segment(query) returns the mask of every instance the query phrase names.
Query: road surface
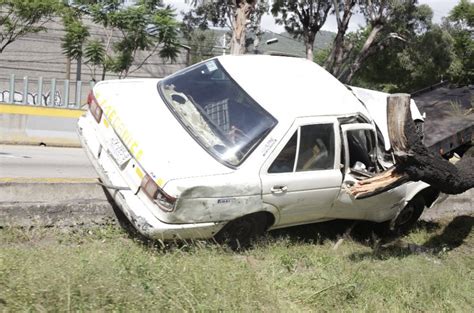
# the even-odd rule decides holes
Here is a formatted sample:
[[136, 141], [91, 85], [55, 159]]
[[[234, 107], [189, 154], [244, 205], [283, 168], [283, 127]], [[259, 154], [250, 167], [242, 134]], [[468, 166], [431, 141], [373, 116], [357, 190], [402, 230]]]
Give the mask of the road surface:
[[85, 179], [96, 178], [97, 175], [84, 152], [81, 148], [64, 148], [36, 146], [0, 145], [0, 179], [19, 178], [54, 178]]

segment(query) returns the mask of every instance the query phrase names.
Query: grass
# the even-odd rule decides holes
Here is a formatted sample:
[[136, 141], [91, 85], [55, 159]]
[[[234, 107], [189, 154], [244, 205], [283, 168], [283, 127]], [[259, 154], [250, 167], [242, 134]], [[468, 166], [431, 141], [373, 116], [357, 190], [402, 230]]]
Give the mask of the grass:
[[472, 230], [474, 217], [465, 216], [441, 223], [420, 223], [412, 233], [400, 240], [383, 245], [376, 245], [370, 236], [355, 235], [356, 239], [346, 239], [335, 251], [333, 248], [340, 232], [333, 232], [334, 225], [324, 226], [306, 226], [273, 233], [247, 251], [236, 253], [216, 245], [202, 242], [164, 245], [159, 243], [143, 242], [114, 227], [66, 230], [56, 229], [0, 229], [0, 310], [9, 312], [24, 311], [220, 311], [240, 312], [373, 311], [398, 312], [413, 311], [459, 311], [472, 312], [474, 307], [474, 238]]

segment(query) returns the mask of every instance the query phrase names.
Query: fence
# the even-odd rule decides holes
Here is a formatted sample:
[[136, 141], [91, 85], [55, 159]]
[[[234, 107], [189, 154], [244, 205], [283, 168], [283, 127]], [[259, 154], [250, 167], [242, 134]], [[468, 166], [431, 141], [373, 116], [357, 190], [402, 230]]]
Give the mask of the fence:
[[22, 79], [18, 79], [11, 73], [9, 81], [0, 82], [0, 102], [37, 106], [58, 107], [72, 109], [80, 109], [84, 103], [87, 95], [94, 85], [94, 82], [84, 83], [82, 81], [72, 82], [68, 80], [64, 80], [50, 79], [46, 80], [41, 77], [32, 79], [26, 76]]

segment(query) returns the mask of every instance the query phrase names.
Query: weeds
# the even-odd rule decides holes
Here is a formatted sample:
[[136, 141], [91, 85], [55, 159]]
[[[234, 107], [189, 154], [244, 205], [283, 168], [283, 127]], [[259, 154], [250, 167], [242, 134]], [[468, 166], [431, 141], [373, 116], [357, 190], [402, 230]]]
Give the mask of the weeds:
[[346, 238], [336, 251], [331, 248], [344, 233], [344, 226], [338, 232], [332, 223], [327, 226], [308, 226], [272, 233], [248, 250], [238, 253], [208, 242], [165, 243], [145, 241], [130, 236], [116, 227], [66, 230], [50, 229], [0, 229], [0, 310], [5, 311], [242, 311], [280, 312], [301, 311], [472, 311], [474, 304], [472, 297], [474, 282], [474, 240], [472, 232], [473, 217], [466, 216], [454, 219], [446, 224], [422, 224], [402, 240], [382, 243], [377, 251], [373, 249], [373, 240], [363, 236]]

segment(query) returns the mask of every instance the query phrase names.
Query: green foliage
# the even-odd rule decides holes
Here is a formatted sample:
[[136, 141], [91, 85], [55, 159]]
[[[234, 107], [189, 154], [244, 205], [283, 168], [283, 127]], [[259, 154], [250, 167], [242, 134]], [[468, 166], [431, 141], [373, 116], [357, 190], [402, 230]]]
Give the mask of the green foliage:
[[177, 31], [178, 25], [174, 18], [174, 11], [168, 6], [164, 7], [161, 1], [153, 0], [143, 0], [138, 2], [137, 5], [124, 8], [120, 6], [120, 1], [112, 0], [107, 1], [102, 1], [89, 6], [88, 9], [95, 23], [101, 24], [105, 27], [118, 30], [121, 38], [114, 42], [113, 47], [113, 54], [109, 56], [110, 69], [115, 72], [119, 73], [122, 77], [127, 75], [134, 62], [137, 52], [146, 51], [153, 53], [158, 50], [159, 55], [163, 58], [174, 60], [177, 56], [179, 52]]
[[284, 26], [286, 31], [295, 38], [303, 38], [306, 49], [307, 58], [312, 59], [313, 55], [312, 51], [316, 34], [317, 34], [325, 22], [328, 14], [332, 6], [332, 1], [328, 0], [310, 0], [306, 1], [292, 0], [274, 0], [271, 11], [275, 18], [276, 23]]
[[103, 77], [107, 69], [106, 56], [105, 49], [102, 42], [98, 40], [90, 40], [87, 44], [85, 48], [85, 52], [84, 54], [86, 58], [85, 61], [86, 64], [91, 66], [93, 79], [95, 80], [96, 70], [97, 67], [102, 67], [103, 71]]
[[159, 52], [160, 57], [174, 60], [177, 56], [179, 51], [178, 46], [178, 29], [179, 25], [175, 19], [174, 11], [171, 7], [167, 7], [163, 9], [158, 11], [153, 15], [152, 19], [153, 31], [158, 41], [162, 46]]
[[197, 29], [192, 32], [188, 34], [187, 43], [190, 47], [191, 59], [190, 58], [191, 65], [214, 56], [213, 51], [216, 44], [216, 34], [211, 30], [201, 30]]
[[[0, 229], [0, 310], [7, 312], [19, 312], [44, 310], [55, 311], [174, 312], [413, 312], [471, 312], [473, 307], [472, 288], [474, 283], [473, 256], [474, 234], [471, 229], [473, 217], [461, 216], [447, 223], [431, 222], [419, 222], [419, 228], [399, 241], [376, 248], [370, 246], [370, 239], [358, 241], [347, 239], [335, 251], [333, 248], [337, 238], [321, 232], [322, 225], [309, 225], [272, 233], [264, 242], [245, 252], [234, 253], [216, 245], [199, 242], [164, 247], [158, 242], [144, 243], [113, 227], [77, 228], [68, 231], [52, 228]], [[327, 228], [334, 229], [334, 223]]]
[[101, 41], [97, 40], [92, 40], [87, 43], [85, 50], [86, 63], [89, 63], [96, 66], [101, 65], [105, 62], [105, 50]]
[[[462, 85], [472, 84], [474, 73], [474, 50], [472, 22], [469, 26], [469, 21], [474, 5], [461, 0], [459, 5], [454, 8], [450, 15], [441, 26], [432, 24], [431, 20], [432, 14], [431, 9], [425, 5], [416, 6], [414, 10], [399, 8], [397, 15], [404, 15], [388, 24], [387, 32], [397, 32], [404, 37], [406, 41], [395, 41], [391, 43], [389, 49], [382, 49], [366, 60], [364, 67], [356, 75], [353, 83], [365, 87], [384, 90], [390, 92], [412, 92], [445, 80]], [[355, 41], [355, 45], [360, 45], [360, 40], [366, 36], [362, 33], [360, 39]]]
[[314, 56], [313, 61], [321, 66], [323, 66], [329, 55], [331, 51], [332, 47], [330, 46], [323, 49], [317, 50], [314, 54]]
[[286, 31], [296, 37], [301, 37], [309, 31], [317, 32], [325, 22], [327, 14], [332, 5], [332, 1], [324, 0], [311, 0], [307, 1], [291, 0], [274, 0], [271, 12], [276, 18], [276, 22], [281, 25], [284, 25]]
[[43, 25], [56, 13], [62, 9], [62, 3], [57, 0], [4, 0], [0, 0], [0, 52], [1, 54], [6, 47], [17, 39], [29, 33], [37, 33], [45, 30]]
[[453, 40], [449, 33], [438, 26], [434, 25], [427, 31], [421, 34], [413, 36], [408, 42], [391, 45], [391, 48], [381, 51], [376, 55], [368, 60], [365, 66], [357, 75], [355, 79], [356, 84], [371, 88], [383, 90], [389, 92], [412, 92], [439, 82], [446, 78], [449, 69], [453, 59]]
[[[430, 85], [437, 83], [446, 78], [453, 59], [453, 39], [447, 31], [439, 26], [431, 24], [432, 13], [431, 8], [425, 5], [418, 6], [399, 6], [394, 8], [392, 14], [380, 36], [381, 39], [395, 33], [404, 40], [388, 39], [384, 44], [382, 40], [378, 50], [366, 59], [360, 71], [356, 74], [352, 83], [361, 86], [391, 92], [412, 92]], [[360, 49], [370, 31], [370, 26], [351, 37], [350, 41], [356, 51]]]
[[[102, 65], [104, 72], [102, 76], [105, 77], [105, 70], [110, 70], [125, 78], [133, 65], [137, 71], [151, 55], [158, 53], [161, 58], [174, 60], [179, 53], [178, 30], [178, 24], [175, 19], [174, 11], [171, 7], [163, 5], [161, 0], [139, 0], [135, 6], [123, 7], [121, 0], [77, 0], [75, 6], [69, 7], [67, 13], [64, 18], [64, 22], [67, 34], [63, 40], [63, 49], [65, 54], [73, 58], [81, 57], [83, 47], [86, 46], [86, 63], [93, 66], [94, 76], [96, 67]], [[94, 39], [87, 42], [89, 35], [86, 27], [82, 25], [81, 18], [84, 14], [91, 17], [94, 23], [99, 24], [118, 35], [118, 39], [110, 37], [111, 44], [106, 46], [100, 41]], [[138, 53], [146, 54], [140, 64], [136, 64], [136, 58]]]
[[452, 10], [449, 15], [449, 20], [455, 23], [464, 29], [470, 29], [471, 31], [474, 26], [474, 3], [468, 0], [460, 0], [458, 4]]
[[449, 73], [450, 80], [461, 85], [466, 85], [473, 84], [474, 78], [474, 4], [466, 0], [460, 0], [457, 6], [455, 6], [446, 20], [443, 25], [450, 33], [454, 40], [454, 46], [455, 58], [450, 68]]
[[231, 28], [232, 24], [229, 18], [234, 15], [235, 5], [235, 0], [214, 0], [210, 1], [202, 0], [204, 1], [195, 0], [197, 1], [192, 1], [195, 7], [184, 14], [183, 17], [184, 33], [189, 32], [196, 28], [203, 30], [209, 28], [209, 26], [215, 26], [223, 28], [226, 27]]
[[[230, 29], [231, 34], [230, 47], [231, 53], [241, 54], [247, 51], [253, 40], [246, 34], [252, 32], [255, 38], [260, 39], [263, 34], [260, 28], [262, 15], [268, 11], [269, 5], [267, 0], [192, 0], [191, 2], [195, 7], [183, 15], [183, 26], [181, 29], [185, 37], [189, 37], [192, 32], [196, 29], [205, 30], [212, 26]], [[237, 17], [245, 14], [244, 22]], [[256, 44], [260, 40], [256, 40], [252, 43]], [[245, 41], [240, 38], [245, 38]]]
[[63, 19], [66, 35], [61, 39], [62, 41], [61, 46], [65, 55], [72, 59], [77, 60], [82, 57], [83, 51], [83, 46], [86, 40], [90, 35], [87, 27], [82, 23], [81, 19], [77, 17], [70, 14], [66, 14]]

